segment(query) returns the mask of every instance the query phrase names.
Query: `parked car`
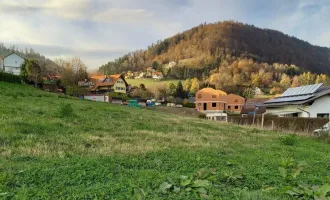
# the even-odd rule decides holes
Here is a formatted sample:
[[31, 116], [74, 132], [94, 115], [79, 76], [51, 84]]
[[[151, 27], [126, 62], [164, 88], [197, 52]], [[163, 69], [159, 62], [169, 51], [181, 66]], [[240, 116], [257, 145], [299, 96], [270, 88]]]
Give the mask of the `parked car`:
[[328, 123], [326, 124], [320, 129], [318, 129], [314, 130], [314, 136], [320, 137], [321, 136], [325, 134], [329, 134], [329, 124]]

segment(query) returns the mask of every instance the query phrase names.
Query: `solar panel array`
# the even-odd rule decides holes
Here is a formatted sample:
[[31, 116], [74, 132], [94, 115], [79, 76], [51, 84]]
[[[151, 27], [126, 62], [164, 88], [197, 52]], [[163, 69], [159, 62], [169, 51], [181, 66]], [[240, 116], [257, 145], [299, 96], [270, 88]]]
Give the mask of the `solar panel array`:
[[292, 88], [287, 89], [281, 96], [282, 97], [287, 97], [303, 95], [313, 94], [315, 92], [324, 84], [322, 83], [318, 84], [317, 84], [305, 86], [300, 87]]
[[314, 96], [315, 95], [305, 95], [303, 96], [296, 96], [281, 98], [276, 98], [265, 102], [265, 104], [272, 103], [290, 102], [295, 101], [301, 101], [306, 100]]

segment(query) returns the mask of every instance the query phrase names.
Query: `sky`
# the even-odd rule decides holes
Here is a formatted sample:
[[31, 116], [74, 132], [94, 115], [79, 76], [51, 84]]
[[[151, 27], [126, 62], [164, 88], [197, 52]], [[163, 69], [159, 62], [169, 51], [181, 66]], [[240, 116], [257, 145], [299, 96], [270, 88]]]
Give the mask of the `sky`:
[[132, 51], [139, 49], [144, 49], [158, 40], [167, 38], [205, 22], [210, 23], [227, 20], [233, 20], [254, 25], [258, 27], [278, 30], [287, 34], [320, 46], [330, 47], [330, 0], [0, 0], [0, 43], [7, 45], [17, 45], [22, 49], [31, 48], [51, 59], [61, 58], [68, 59], [74, 56], [78, 56], [85, 62], [89, 69], [96, 69], [101, 65]]

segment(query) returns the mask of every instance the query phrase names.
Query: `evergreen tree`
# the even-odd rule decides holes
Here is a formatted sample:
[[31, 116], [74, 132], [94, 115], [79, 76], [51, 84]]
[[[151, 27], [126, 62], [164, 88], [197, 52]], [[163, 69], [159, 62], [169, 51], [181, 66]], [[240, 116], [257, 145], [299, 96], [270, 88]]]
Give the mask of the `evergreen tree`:
[[183, 99], [186, 98], [186, 93], [183, 88], [182, 82], [180, 80], [179, 82], [176, 89], [175, 93], [175, 97], [178, 97]]

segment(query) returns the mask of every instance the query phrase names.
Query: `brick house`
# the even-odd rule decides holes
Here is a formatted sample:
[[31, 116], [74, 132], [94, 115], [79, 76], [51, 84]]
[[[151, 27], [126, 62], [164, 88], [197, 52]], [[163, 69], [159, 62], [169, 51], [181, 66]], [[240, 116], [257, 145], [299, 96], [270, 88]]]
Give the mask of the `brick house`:
[[221, 90], [216, 90], [212, 88], [205, 88], [196, 92], [196, 109], [202, 112], [231, 112], [240, 113], [245, 103], [245, 99], [242, 97], [237, 95], [231, 94], [227, 95], [227, 93]]

